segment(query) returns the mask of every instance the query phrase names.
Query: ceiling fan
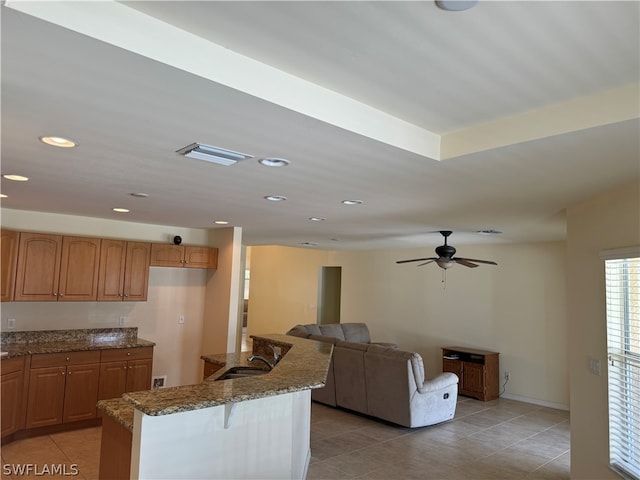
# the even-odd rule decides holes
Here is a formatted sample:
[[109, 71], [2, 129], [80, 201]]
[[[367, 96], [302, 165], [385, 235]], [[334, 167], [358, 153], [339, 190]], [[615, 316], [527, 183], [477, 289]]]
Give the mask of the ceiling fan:
[[478, 267], [477, 263], [484, 264], [497, 265], [497, 263], [492, 261], [473, 259], [458, 257], [454, 257], [456, 250], [454, 247], [447, 244], [447, 239], [452, 233], [452, 231], [440, 231], [440, 232], [444, 238], [444, 245], [438, 246], [435, 250], [438, 257], [421, 258], [397, 261], [398, 264], [423, 261], [419, 266], [422, 266], [434, 262], [436, 262], [439, 267], [445, 270], [454, 266], [457, 263], [472, 268]]

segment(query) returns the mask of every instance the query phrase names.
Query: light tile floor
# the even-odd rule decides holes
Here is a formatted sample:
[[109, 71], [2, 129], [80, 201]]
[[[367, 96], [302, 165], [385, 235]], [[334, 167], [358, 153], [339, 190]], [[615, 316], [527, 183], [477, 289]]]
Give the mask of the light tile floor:
[[[436, 426], [409, 429], [316, 403], [312, 403], [311, 445], [312, 457], [307, 478], [332, 480], [357, 478], [374, 479], [467, 479], [552, 480], [569, 479], [569, 413], [564, 411], [503, 399], [485, 403], [461, 396], [454, 420]], [[97, 427], [15, 441], [2, 447], [2, 479], [55, 478], [98, 479], [98, 472], [101, 428]], [[68, 474], [76, 464], [79, 472], [77, 476], [27, 475], [5, 475], [7, 467], [19, 465], [36, 464], [41, 472], [48, 465], [65, 465]]]

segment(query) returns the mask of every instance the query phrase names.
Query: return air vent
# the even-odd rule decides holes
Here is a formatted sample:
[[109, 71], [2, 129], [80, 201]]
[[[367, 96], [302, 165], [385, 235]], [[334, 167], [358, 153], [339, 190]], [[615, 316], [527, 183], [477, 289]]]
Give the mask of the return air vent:
[[221, 165], [228, 166], [232, 165], [241, 160], [252, 158], [254, 156], [246, 154], [213, 146], [196, 143], [193, 143], [176, 151], [178, 153], [187, 157], [201, 160]]

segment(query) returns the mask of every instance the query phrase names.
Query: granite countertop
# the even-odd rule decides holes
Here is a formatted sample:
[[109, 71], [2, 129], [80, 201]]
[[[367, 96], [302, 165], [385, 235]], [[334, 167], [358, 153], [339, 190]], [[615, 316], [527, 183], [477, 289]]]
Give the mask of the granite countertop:
[[[218, 381], [215, 380], [233, 366], [247, 366], [247, 358], [251, 353], [204, 355], [203, 360], [225, 366], [199, 384], [128, 393], [123, 394], [122, 402], [126, 402], [147, 415], [158, 416], [210, 407], [310, 389], [324, 386], [333, 348], [331, 344], [278, 334], [254, 336], [254, 352], [257, 345], [273, 344], [284, 347], [287, 351], [273, 370], [263, 375]], [[114, 406], [99, 402], [99, 407], [112, 415], [116, 412]], [[128, 410], [121, 404], [117, 404], [121, 415], [128, 414]], [[124, 419], [115, 419], [126, 427]], [[112, 408], [112, 413], [106, 408]]]
[[134, 348], [155, 346], [154, 342], [137, 337], [137, 327], [119, 328], [62, 330], [2, 332], [1, 343], [0, 347], [2, 352], [7, 352], [1, 356], [3, 360], [27, 355], [111, 349], [120, 348]]

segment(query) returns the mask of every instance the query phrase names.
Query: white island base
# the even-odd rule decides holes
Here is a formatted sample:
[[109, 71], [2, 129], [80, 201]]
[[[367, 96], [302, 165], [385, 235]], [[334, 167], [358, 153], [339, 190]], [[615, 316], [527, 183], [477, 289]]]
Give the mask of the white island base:
[[273, 479], [305, 479], [310, 458], [310, 428], [311, 390], [303, 390], [278, 395], [161, 416], [149, 416], [135, 409], [131, 456], [131, 479]]

